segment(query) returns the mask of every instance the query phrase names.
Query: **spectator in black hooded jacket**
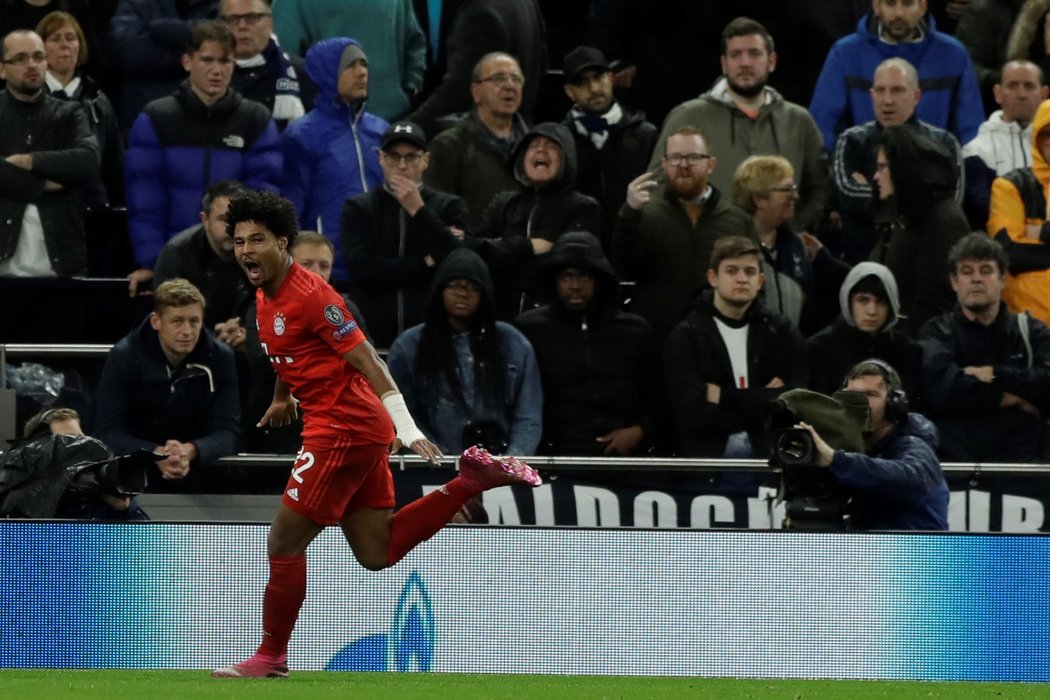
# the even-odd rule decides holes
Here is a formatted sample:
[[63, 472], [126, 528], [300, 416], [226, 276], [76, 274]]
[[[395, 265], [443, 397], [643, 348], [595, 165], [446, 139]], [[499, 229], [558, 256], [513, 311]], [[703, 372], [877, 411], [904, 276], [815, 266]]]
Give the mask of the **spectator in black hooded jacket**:
[[514, 322], [532, 344], [539, 365], [544, 397], [542, 452], [555, 455], [628, 456], [656, 444], [662, 382], [658, 352], [652, 329], [642, 317], [619, 310], [619, 287], [613, 268], [602, 252], [598, 239], [586, 231], [564, 233], [557, 241], [539, 273], [538, 286], [551, 297], [548, 304], [520, 315]]
[[542, 123], [533, 128], [516, 147], [514, 161], [514, 175], [524, 188], [521, 192], [506, 192], [498, 194], [487, 207], [474, 239], [468, 239], [468, 245], [477, 250], [489, 265], [497, 282], [496, 297], [498, 318], [511, 319], [523, 311], [536, 306], [536, 289], [533, 279], [538, 266], [562, 233], [576, 230], [599, 231], [601, 213], [599, 204], [592, 198], [575, 191], [576, 153], [572, 137], [564, 124]]

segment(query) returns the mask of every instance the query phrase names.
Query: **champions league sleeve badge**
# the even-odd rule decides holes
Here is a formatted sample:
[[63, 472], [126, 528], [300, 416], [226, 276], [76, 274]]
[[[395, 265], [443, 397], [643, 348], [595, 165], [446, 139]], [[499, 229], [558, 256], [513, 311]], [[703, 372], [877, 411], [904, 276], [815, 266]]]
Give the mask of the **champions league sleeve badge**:
[[328, 304], [324, 310], [324, 316], [328, 323], [334, 326], [341, 326], [345, 321], [344, 315], [339, 307], [333, 304]]

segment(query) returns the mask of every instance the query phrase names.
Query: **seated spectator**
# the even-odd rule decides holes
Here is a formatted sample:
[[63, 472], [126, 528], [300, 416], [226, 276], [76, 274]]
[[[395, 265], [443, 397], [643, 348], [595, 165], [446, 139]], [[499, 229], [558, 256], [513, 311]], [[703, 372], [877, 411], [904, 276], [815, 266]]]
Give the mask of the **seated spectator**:
[[553, 243], [563, 232], [576, 230], [597, 231], [600, 225], [600, 207], [594, 199], [575, 191], [576, 155], [572, 138], [565, 125], [547, 122], [536, 126], [522, 139], [515, 151], [514, 164], [515, 176], [523, 188], [521, 192], [505, 192], [496, 196], [485, 212], [480, 226], [467, 241], [467, 245], [477, 250], [486, 261], [497, 279], [495, 302], [498, 318], [511, 320], [523, 311], [536, 305], [536, 288], [532, 278]]
[[799, 197], [792, 166], [785, 157], [772, 155], [749, 157], [738, 166], [732, 184], [733, 203], [752, 217], [753, 226], [762, 251], [765, 280], [763, 287], [763, 302], [767, 308], [788, 318], [794, 327], [805, 333], [812, 332], [830, 317], [826, 300], [831, 299], [848, 270], [847, 266], [832, 256], [816, 237], [806, 232], [798, 235], [791, 227]]
[[542, 453], [556, 455], [629, 456], [659, 445], [657, 434], [661, 423], [662, 385], [659, 357], [650, 325], [639, 316], [621, 311], [618, 280], [598, 241], [591, 233], [567, 232], [556, 241], [540, 272], [539, 286], [549, 297], [549, 303], [520, 315], [514, 322], [533, 346], [538, 361], [544, 396]]
[[462, 249], [453, 251], [437, 270], [425, 322], [406, 331], [392, 344], [387, 359], [392, 375], [405, 397], [406, 404], [424, 434], [446, 454], [455, 454], [476, 443], [497, 454], [530, 455], [536, 452], [541, 436], [542, 388], [535, 356], [526, 338], [513, 326], [496, 320], [491, 276], [483, 260], [473, 251]]
[[[922, 98], [918, 75], [912, 65], [902, 59], [894, 58], [882, 62], [876, 70], [870, 96], [876, 119], [843, 131], [835, 145], [832, 169], [835, 194], [834, 207], [841, 216], [842, 226], [841, 241], [838, 246], [844, 259], [852, 265], [867, 258], [877, 238], [873, 219], [872, 204], [876, 197], [873, 182], [877, 142], [885, 128], [906, 125], [943, 146], [955, 157], [958, 173], [962, 173], [962, 156], [958, 141], [950, 133], [919, 120], [914, 110]], [[956, 199], [962, 201], [962, 180], [956, 186]]]
[[519, 185], [513, 174], [512, 160], [515, 149], [528, 130], [528, 126], [520, 114], [524, 78], [517, 61], [505, 52], [484, 55], [474, 67], [471, 79], [470, 94], [475, 106], [472, 110], [449, 117], [450, 126], [434, 137], [430, 144], [431, 165], [424, 177], [426, 184], [435, 189], [460, 196], [467, 204], [472, 229], [477, 225], [489, 204], [498, 193], [518, 191]]
[[154, 290], [154, 310], [140, 325], [114, 346], [108, 355], [96, 393], [96, 418], [93, 433], [120, 455], [144, 449], [168, 455], [158, 462], [150, 481], [162, 488], [161, 481], [196, 480], [198, 470], [236, 451], [240, 417], [237, 382], [232, 350], [203, 328], [205, 301], [199, 290], [185, 280], [173, 278]]
[[578, 159], [577, 186], [580, 192], [595, 199], [602, 206], [602, 223], [598, 233], [604, 249], [610, 250], [612, 233], [618, 213], [624, 202], [628, 183], [646, 170], [658, 133], [657, 128], [645, 119], [645, 114], [620, 103], [614, 96], [612, 68], [599, 50], [582, 45], [566, 55], [563, 65], [564, 91], [574, 104], [563, 121], [572, 134]]
[[466, 206], [459, 197], [434, 190], [423, 184], [422, 178], [429, 164], [425, 135], [417, 124], [399, 121], [387, 129], [382, 140], [380, 160], [386, 186], [349, 198], [343, 207], [341, 235], [351, 295], [361, 304], [372, 323], [373, 342], [386, 349], [403, 330], [422, 322], [429, 289], [436, 267], [450, 251], [459, 246], [466, 226]]
[[312, 108], [317, 90], [307, 76], [303, 60], [297, 56], [291, 55], [278, 46], [273, 34], [274, 29], [269, 0], [223, 0], [219, 7], [219, 16], [235, 37], [234, 57], [235, 61], [231, 83], [232, 87], [245, 98], [261, 103], [268, 109], [277, 127], [281, 131]]
[[[256, 305], [254, 296], [246, 311], [243, 326], [246, 331], [246, 340], [236, 349], [243, 350], [248, 367], [247, 407], [244, 413], [243, 432], [248, 451], [262, 453], [295, 454], [301, 447], [302, 418], [298, 417], [287, 426], [257, 425], [260, 416], [264, 415], [272, 402], [276, 377], [270, 359], [260, 344]], [[295, 238], [290, 251], [292, 260], [330, 284], [334, 260], [334, 248], [329, 238], [314, 231], [299, 231]], [[352, 300], [344, 293], [343, 298], [357, 325], [371, 342], [366, 320]]]
[[954, 197], [957, 179], [956, 165], [950, 153], [937, 143], [904, 126], [887, 128], [880, 137], [875, 176], [882, 208], [875, 221], [881, 235], [870, 258], [886, 265], [894, 275], [900, 290], [902, 330], [913, 338], [925, 321], [952, 308], [953, 298], [950, 288], [936, 271], [943, 269], [950, 248], [970, 231], [965, 215]]
[[115, 64], [120, 73], [121, 92], [118, 102], [121, 127], [126, 132], [146, 105], [152, 101], [166, 96], [176, 89], [185, 76], [181, 59], [193, 28], [199, 22], [216, 17], [219, 0], [197, 0], [186, 2], [171, 0], [120, 0], [110, 22], [109, 40]]
[[672, 331], [663, 350], [666, 381], [677, 434], [677, 456], [744, 458], [765, 456], [766, 450], [761, 437], [765, 405], [787, 389], [803, 387], [808, 382], [804, 342], [786, 318], [768, 310], [757, 299], [763, 283], [762, 259], [758, 244], [741, 236], [726, 236], [715, 240], [707, 280], [712, 289], [697, 296], [688, 314]]
[[950, 461], [977, 462], [1028, 462], [1048, 460], [1047, 418], [1050, 414], [1050, 332], [1044, 324], [1026, 313], [1014, 315], [1002, 301], [1008, 259], [1000, 244], [980, 233], [972, 233], [953, 246], [948, 261], [950, 281], [959, 303], [954, 311], [929, 320], [918, 337], [923, 351], [922, 392], [929, 414], [941, 432], [940, 458]]
[[380, 186], [384, 179], [378, 156], [380, 142], [389, 125], [381, 118], [364, 110], [369, 88], [368, 59], [357, 40], [346, 38], [324, 39], [312, 46], [306, 54], [307, 73], [317, 86], [319, 93], [315, 109], [285, 130], [280, 139], [284, 160], [284, 181], [282, 192], [293, 204], [304, 227], [314, 228], [331, 239], [336, 251], [333, 279], [337, 287], [344, 287], [348, 280], [345, 257], [341, 249], [340, 230], [341, 213], [347, 198]]
[[1030, 143], [1031, 166], [1016, 169], [993, 181], [987, 230], [1005, 249], [1009, 260], [1009, 267], [1002, 299], [1015, 314], [1026, 310], [1045, 324], [1050, 323], [1050, 227], [1048, 223], [1046, 190], [1050, 183], [1050, 101], [1044, 101], [1039, 107], [1032, 122]]
[[45, 90], [55, 98], [77, 102], [83, 107], [90, 127], [99, 145], [101, 154], [101, 172], [83, 187], [86, 205], [93, 210], [124, 204], [124, 185], [123, 172], [125, 151], [115, 110], [107, 96], [102, 92], [93, 78], [83, 68], [89, 56], [89, 47], [82, 27], [73, 15], [65, 12], [51, 12], [44, 17], [36, 27], [37, 32], [43, 40], [48, 58], [48, 69], [45, 75]]
[[637, 281], [630, 310], [648, 320], [661, 343], [682, 317], [695, 293], [706, 286], [705, 276], [715, 241], [726, 235], [753, 235], [751, 219], [708, 181], [717, 162], [701, 130], [689, 127], [669, 135], [661, 163], [668, 185], [654, 198], [651, 192], [657, 184], [656, 177], [650, 172], [643, 173], [628, 185], [625, 204], [620, 213], [613, 239], [613, 263], [625, 277]]
[[233, 241], [227, 231], [225, 216], [231, 198], [247, 190], [243, 185], [233, 180], [223, 180], [209, 186], [201, 202], [200, 223], [186, 229], [167, 242], [157, 258], [153, 282], [158, 286], [170, 279], [183, 278], [200, 290], [205, 300], [205, 323], [219, 338], [236, 349], [244, 340], [245, 331], [241, 321], [247, 305], [254, 295], [233, 255]]
[[1012, 61], [1003, 66], [1001, 80], [993, 86], [995, 101], [1000, 107], [980, 127], [977, 137], [963, 147], [966, 189], [965, 206], [972, 229], [983, 229], [988, 221], [992, 183], [995, 177], [1001, 177], [1018, 168], [1028, 168], [1031, 164], [1032, 122], [1040, 103], [1050, 94], [1041, 71], [1036, 65], [1028, 61]]
[[130, 137], [125, 166], [129, 232], [138, 269], [129, 275], [129, 292], [134, 296], [140, 284], [151, 279], [158, 254], [165, 243], [177, 233], [194, 224], [198, 218], [200, 199], [210, 184], [231, 178], [254, 190], [276, 190], [282, 173], [277, 129], [263, 105], [245, 99], [230, 88], [234, 45], [233, 36], [222, 22], [210, 21], [197, 24], [192, 30], [181, 65], [189, 76], [174, 94], [149, 103], [135, 121]]
[[33, 31], [19, 30], [4, 36], [0, 79], [6, 80], [6, 89], [0, 92], [0, 213], [0, 276], [24, 277], [77, 276], [87, 273], [87, 248], [82, 209], [77, 199], [75, 189], [99, 175], [99, 148], [80, 105], [60, 101], [45, 94], [44, 85], [47, 59], [43, 40]]
[[912, 397], [918, 397], [921, 354], [918, 344], [896, 328], [900, 320], [900, 304], [896, 280], [888, 268], [878, 263], [862, 262], [852, 268], [840, 288], [838, 298], [842, 313], [833, 323], [806, 340], [809, 363], [809, 389], [828, 395], [841, 388], [842, 379], [853, 365], [865, 359], [876, 358], [898, 369], [904, 390]]

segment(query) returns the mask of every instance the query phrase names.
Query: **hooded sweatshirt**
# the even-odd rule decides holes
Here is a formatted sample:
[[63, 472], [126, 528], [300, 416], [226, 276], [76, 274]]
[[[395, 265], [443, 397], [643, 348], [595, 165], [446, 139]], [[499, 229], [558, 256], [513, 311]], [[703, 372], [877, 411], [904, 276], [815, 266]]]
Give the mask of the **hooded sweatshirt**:
[[318, 89], [318, 96], [313, 111], [291, 124], [281, 135], [285, 179], [281, 191], [296, 206], [301, 229], [320, 231], [332, 241], [335, 249], [332, 279], [338, 285], [348, 281], [340, 234], [340, 220], [344, 202], [348, 197], [381, 186], [383, 178], [378, 155], [382, 137], [388, 127], [386, 121], [364, 110], [364, 101], [351, 105], [339, 98], [338, 87], [340, 58], [347, 45], [360, 45], [348, 37], [320, 40], [306, 54], [306, 72]]
[[[475, 388], [474, 360], [469, 332], [456, 333], [452, 338], [458, 363], [457, 371], [464, 402], [458, 400], [445, 379], [424, 386], [413, 380], [424, 324], [414, 326], [398, 336], [391, 347], [387, 359], [391, 373], [405, 397], [406, 404], [421, 430], [446, 454], [459, 452], [471, 445], [464, 443], [464, 430], [468, 424], [488, 420], [499, 426], [508, 441], [507, 454], [534, 455], [539, 444], [542, 428], [542, 391], [537, 363], [531, 346], [522, 333], [507, 323], [495, 322], [504, 356], [507, 380], [504, 405], [492, 407]], [[482, 288], [478, 306], [491, 306], [493, 298], [492, 278], [483, 260], [471, 250], [458, 249], [451, 252], [437, 269], [431, 289], [428, 318], [436, 305], [443, 305], [443, 292], [448, 282], [458, 279], [468, 279]]]
[[1039, 132], [1050, 125], [1050, 102], [1043, 102], [1038, 109], [1031, 125], [1031, 167], [1017, 169], [993, 181], [987, 232], [1003, 245], [1009, 255], [1009, 271], [1003, 296], [1009, 308], [1016, 313], [1027, 310], [1044, 323], [1050, 323], [1050, 227], [1046, 220], [1046, 191], [1050, 181], [1050, 165], [1039, 150], [1036, 142]]
[[[890, 270], [882, 264], [871, 262], [862, 262], [851, 269], [841, 287], [838, 295], [841, 314], [837, 320], [807, 340], [807, 351], [810, 369], [810, 389], [829, 395], [841, 388], [846, 374], [858, 362], [871, 358], [883, 360], [898, 371], [906, 392], [913, 396], [917, 394], [921, 354], [919, 346], [896, 328], [900, 318], [900, 305], [897, 284]], [[885, 291], [889, 308], [889, 315], [885, 324], [877, 332], [867, 332], [858, 328], [852, 314], [851, 300], [854, 287], [862, 280], [873, 275], [878, 278]]]
[[[524, 189], [519, 192], [505, 192], [496, 196], [486, 211], [475, 239], [467, 241], [489, 264], [500, 283], [497, 287], [497, 313], [500, 318], [512, 319], [522, 311], [536, 305], [537, 290], [533, 278], [545, 255], [534, 255], [531, 239], [538, 238], [554, 242], [563, 232], [578, 230], [597, 232], [600, 226], [601, 209], [594, 199], [575, 191], [576, 155], [574, 142], [567, 128], [561, 124], [548, 122], [535, 126], [519, 143], [514, 154], [514, 176]], [[530, 143], [540, 135], [554, 141], [561, 150], [561, 168], [554, 180], [542, 186], [534, 185], [525, 174], [525, 157]]]

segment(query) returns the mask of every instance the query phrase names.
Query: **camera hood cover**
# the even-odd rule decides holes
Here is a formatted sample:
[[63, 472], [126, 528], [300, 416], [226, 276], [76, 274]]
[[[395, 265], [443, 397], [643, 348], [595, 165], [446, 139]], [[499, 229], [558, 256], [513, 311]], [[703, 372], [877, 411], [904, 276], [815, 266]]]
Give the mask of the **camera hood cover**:
[[816, 431], [832, 448], [855, 452], [864, 452], [863, 429], [868, 416], [868, 399], [860, 392], [838, 391], [831, 396], [804, 389], [795, 389], [783, 393], [768, 406], [767, 419], [769, 430], [775, 434], [791, 427], [798, 422], [804, 422], [812, 426]]

